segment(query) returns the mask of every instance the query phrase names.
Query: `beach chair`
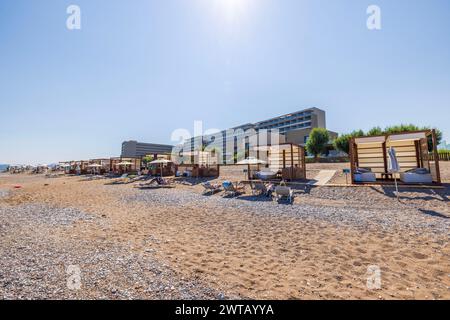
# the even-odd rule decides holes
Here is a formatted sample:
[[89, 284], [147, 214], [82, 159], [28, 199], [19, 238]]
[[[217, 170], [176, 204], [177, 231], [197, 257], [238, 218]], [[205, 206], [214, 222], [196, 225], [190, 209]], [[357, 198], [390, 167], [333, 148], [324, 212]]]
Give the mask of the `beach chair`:
[[211, 184], [209, 181], [202, 184], [203, 188], [204, 186], [204, 190], [203, 194], [205, 195], [209, 194], [213, 194], [221, 190], [221, 189], [220, 185], [216, 184]]
[[243, 193], [245, 189], [245, 186], [240, 184], [233, 184], [232, 182], [226, 181], [222, 185], [225, 191], [223, 197], [227, 196], [231, 196], [234, 197], [239, 194]]
[[132, 183], [140, 181], [147, 180], [149, 177], [145, 175], [139, 175], [135, 177], [130, 179], [129, 183]]
[[145, 183], [140, 183], [138, 186], [138, 188], [142, 189], [146, 189], [167, 188], [171, 188], [175, 187], [173, 180], [165, 179], [160, 177], [156, 177]]
[[128, 178], [128, 174], [126, 173], [124, 174], [110, 183], [111, 184], [122, 184], [126, 183], [129, 179]]
[[286, 186], [277, 186], [275, 189], [275, 200], [278, 201], [285, 199], [289, 201], [289, 203], [292, 203], [293, 201], [294, 195], [294, 191], [290, 188]]
[[268, 190], [267, 189], [266, 185], [261, 181], [255, 181], [251, 183], [252, 195], [266, 195]]

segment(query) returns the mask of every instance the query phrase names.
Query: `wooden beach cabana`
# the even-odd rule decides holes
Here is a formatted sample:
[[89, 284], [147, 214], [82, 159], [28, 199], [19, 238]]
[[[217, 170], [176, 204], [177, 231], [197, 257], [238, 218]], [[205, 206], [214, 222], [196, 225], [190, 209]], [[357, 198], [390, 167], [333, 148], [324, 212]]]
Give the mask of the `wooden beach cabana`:
[[60, 163], [58, 165], [61, 171], [64, 171], [65, 174], [70, 174], [73, 169], [73, 173], [74, 172], [73, 165], [74, 161], [66, 161], [62, 162], [58, 162]]
[[89, 161], [85, 160], [79, 160], [77, 161], [72, 161], [67, 163], [70, 164], [70, 165], [68, 172], [66, 171], [67, 173], [72, 174], [86, 174], [88, 173], [88, 169]]
[[257, 158], [266, 162], [265, 168], [260, 171], [261, 164], [260, 166], [259, 164], [257, 170], [248, 170], [248, 176], [249, 180], [255, 179], [259, 179], [260, 172], [268, 171], [276, 174], [277, 178], [288, 181], [297, 180], [302, 180], [306, 179], [306, 171], [305, 148], [299, 145], [291, 143], [283, 143], [278, 145], [266, 146], [260, 146], [255, 148]]
[[[104, 174], [110, 172], [110, 168], [111, 164], [110, 159], [105, 158], [101, 158], [99, 159], [93, 159], [89, 160], [89, 164], [88, 167], [90, 172], [92, 173], [96, 172], [94, 173]], [[99, 167], [97, 168], [89, 167], [92, 165], [98, 165]]]
[[218, 161], [218, 154], [214, 152], [204, 151], [195, 151], [191, 152], [187, 152], [183, 153], [183, 157], [190, 157], [190, 163], [184, 163], [176, 164], [176, 171], [181, 177], [182, 175], [199, 178], [204, 177], [218, 177], [220, 172]]
[[[142, 160], [141, 158], [123, 157], [113, 157], [115, 158], [110, 158], [110, 172], [117, 173], [115, 174], [133, 173], [137, 173], [141, 168]], [[123, 163], [127, 163], [127, 165], [123, 165]]]
[[[427, 184], [440, 184], [441, 182], [435, 130], [425, 130], [423, 131], [407, 132], [374, 136], [360, 137], [351, 139], [349, 149], [352, 183], [392, 183], [396, 177], [402, 183]], [[388, 151], [391, 147], [395, 149], [398, 162], [400, 166], [400, 172], [395, 174], [390, 173], [388, 169], [388, 164], [389, 160]]]

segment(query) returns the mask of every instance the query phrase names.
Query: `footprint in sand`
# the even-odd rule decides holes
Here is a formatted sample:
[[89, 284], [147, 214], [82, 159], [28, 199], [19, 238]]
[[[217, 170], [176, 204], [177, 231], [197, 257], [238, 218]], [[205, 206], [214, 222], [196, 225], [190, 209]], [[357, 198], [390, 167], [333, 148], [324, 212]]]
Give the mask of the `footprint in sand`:
[[417, 252], [413, 252], [412, 255], [415, 258], [421, 260], [427, 259], [428, 257], [427, 255]]

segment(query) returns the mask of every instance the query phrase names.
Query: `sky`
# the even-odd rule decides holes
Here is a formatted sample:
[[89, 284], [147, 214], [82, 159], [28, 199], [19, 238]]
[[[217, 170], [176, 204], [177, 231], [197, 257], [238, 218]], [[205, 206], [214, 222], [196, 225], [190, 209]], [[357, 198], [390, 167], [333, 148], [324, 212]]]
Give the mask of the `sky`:
[[[324, 109], [327, 114], [327, 129], [341, 133], [359, 129], [405, 123], [436, 127], [444, 131], [444, 139], [450, 142], [450, 2], [446, 0], [411, 1], [355, 0], [66, 0], [0, 0], [0, 163], [29, 164], [118, 156], [124, 140], [172, 144], [171, 135], [174, 130], [184, 128], [192, 132], [196, 120], [203, 121], [203, 129], [223, 129], [312, 107]], [[66, 27], [67, 7], [73, 3], [81, 8], [81, 30], [70, 30]], [[366, 25], [368, 5], [377, 4], [381, 10], [381, 30], [369, 30]]]

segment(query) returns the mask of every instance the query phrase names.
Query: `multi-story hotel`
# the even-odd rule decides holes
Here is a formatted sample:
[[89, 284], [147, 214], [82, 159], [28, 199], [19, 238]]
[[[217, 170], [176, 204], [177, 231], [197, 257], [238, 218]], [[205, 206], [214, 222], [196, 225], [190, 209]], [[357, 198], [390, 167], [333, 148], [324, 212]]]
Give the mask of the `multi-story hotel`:
[[[301, 145], [305, 145], [310, 133], [313, 128], [326, 128], [326, 124], [325, 111], [317, 108], [310, 108], [304, 110], [280, 116], [255, 123], [250, 123], [219, 132], [215, 134], [195, 137], [187, 141], [180, 149], [186, 154], [195, 150], [204, 149], [215, 150], [219, 150], [219, 158], [223, 156], [223, 163], [229, 164], [234, 162], [237, 157], [245, 157], [248, 155], [239, 153], [248, 153], [249, 140], [253, 136], [257, 136], [257, 146], [276, 144], [279, 143], [292, 143]], [[337, 137], [337, 133], [329, 131], [331, 138]]]
[[156, 144], [150, 143], [143, 143], [135, 141], [125, 141], [122, 144], [121, 158], [122, 157], [140, 158], [148, 155], [171, 154], [173, 146], [169, 145]]

